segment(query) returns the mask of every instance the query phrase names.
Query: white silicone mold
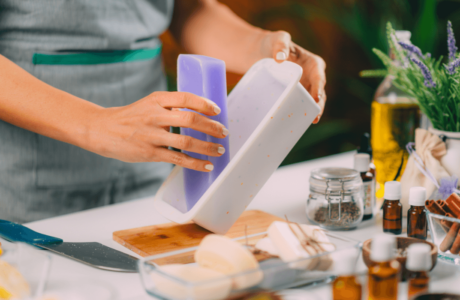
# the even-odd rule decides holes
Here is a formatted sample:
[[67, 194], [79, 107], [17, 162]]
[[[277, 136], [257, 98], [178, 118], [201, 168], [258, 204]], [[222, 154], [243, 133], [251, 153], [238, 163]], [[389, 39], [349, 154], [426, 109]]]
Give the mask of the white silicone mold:
[[299, 82], [302, 72], [301, 66], [290, 62], [277, 63], [272, 59], [263, 59], [252, 66], [228, 96], [228, 110], [230, 138], [230, 162], [191, 210], [187, 211], [185, 197], [182, 167], [175, 167], [156, 195], [154, 201], [155, 208], [165, 217], [177, 223], [184, 223], [192, 221], [213, 232], [223, 234], [231, 227], [310, 125], [320, 111], [319, 107]]

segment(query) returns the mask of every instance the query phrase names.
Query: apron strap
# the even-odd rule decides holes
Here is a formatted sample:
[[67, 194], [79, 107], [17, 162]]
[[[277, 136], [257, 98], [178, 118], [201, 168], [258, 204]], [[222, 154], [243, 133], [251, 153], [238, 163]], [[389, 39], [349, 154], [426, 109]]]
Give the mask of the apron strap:
[[105, 64], [146, 60], [152, 59], [158, 56], [161, 52], [161, 45], [156, 48], [131, 50], [118, 50], [94, 52], [73, 53], [65, 54], [52, 54], [34, 53], [32, 59], [32, 63], [36, 65], [84, 65]]

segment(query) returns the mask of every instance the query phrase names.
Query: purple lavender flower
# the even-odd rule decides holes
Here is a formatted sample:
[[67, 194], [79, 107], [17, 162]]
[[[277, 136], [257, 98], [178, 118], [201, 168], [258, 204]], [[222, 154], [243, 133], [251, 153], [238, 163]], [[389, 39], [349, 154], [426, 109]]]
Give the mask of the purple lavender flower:
[[456, 53], [458, 49], [456, 46], [456, 42], [454, 34], [452, 27], [452, 23], [449, 21], [448, 20], [447, 28], [448, 40], [447, 38], [448, 50], [449, 62], [452, 62], [456, 57]]
[[448, 73], [451, 75], [455, 74], [456, 70], [460, 65], [460, 58], [458, 58], [451, 62], [446, 66], [444, 67], [446, 68]]
[[421, 69], [421, 72], [425, 80], [424, 83], [426, 87], [430, 88], [434, 88], [436, 85], [433, 80], [431, 73], [428, 68], [424, 63], [417, 59], [412, 57], [411, 60], [413, 62]]
[[424, 57], [421, 51], [417, 46], [410, 44], [409, 44], [402, 42], [398, 42], [401, 47], [410, 53], [414, 54], [422, 58], [424, 58]]

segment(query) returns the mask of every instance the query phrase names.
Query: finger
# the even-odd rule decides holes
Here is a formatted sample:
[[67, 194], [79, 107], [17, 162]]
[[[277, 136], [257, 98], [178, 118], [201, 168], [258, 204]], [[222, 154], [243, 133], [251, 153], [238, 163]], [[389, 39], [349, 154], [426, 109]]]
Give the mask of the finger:
[[159, 126], [168, 126], [190, 128], [207, 134], [213, 136], [217, 138], [223, 138], [228, 136], [229, 132], [227, 128], [222, 124], [216, 121], [210, 119], [197, 113], [189, 111], [176, 111], [174, 112], [167, 112], [157, 117], [156, 121]]
[[188, 136], [178, 134], [170, 133], [166, 133], [160, 138], [159, 145], [162, 146], [166, 146], [187, 151], [201, 154], [211, 156], [218, 157], [224, 154], [226, 150], [222, 145], [214, 143], [202, 141], [198, 139]]
[[312, 86], [312, 90], [311, 93], [316, 102], [319, 106], [321, 110], [319, 114], [312, 123], [317, 124], [321, 118], [324, 112], [324, 107], [326, 106], [326, 102], [327, 98], [326, 93], [324, 90], [324, 87]]
[[279, 63], [280, 63], [286, 60], [289, 56], [290, 52], [290, 48], [291, 38], [290, 34], [284, 31], [278, 31], [273, 33], [272, 42], [273, 47], [272, 50], [272, 57]]
[[169, 163], [184, 167], [185, 168], [191, 169], [204, 172], [211, 172], [214, 168], [213, 164], [209, 161], [193, 158], [183, 153], [162, 148], [157, 148], [157, 156], [158, 160]]
[[217, 104], [210, 100], [190, 93], [184, 92], [160, 92], [156, 95], [158, 98], [158, 102], [162, 107], [170, 109], [175, 108], [185, 108], [193, 110], [202, 113], [206, 115], [213, 116], [218, 115], [221, 111]]
[[313, 124], [315, 124], [319, 123], [320, 120], [324, 111], [326, 99], [326, 97], [324, 94], [325, 99], [324, 97], [325, 100], [319, 103], [318, 103], [321, 109], [320, 113], [318, 115], [313, 122]]

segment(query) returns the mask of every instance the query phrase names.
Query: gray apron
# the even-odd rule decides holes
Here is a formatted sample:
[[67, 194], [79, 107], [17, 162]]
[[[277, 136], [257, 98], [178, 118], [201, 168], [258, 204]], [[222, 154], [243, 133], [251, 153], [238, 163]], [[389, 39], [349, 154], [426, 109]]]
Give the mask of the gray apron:
[[[0, 0], [0, 53], [39, 79], [55, 87], [104, 107], [123, 106], [134, 102], [155, 91], [166, 90], [166, 81], [162, 66], [161, 55], [154, 55], [162, 49], [158, 36], [169, 26], [174, 0]], [[0, 218], [18, 222], [27, 222], [146, 196], [153, 195], [171, 170], [171, 166], [164, 163], [126, 163], [103, 157], [71, 145], [48, 138], [0, 121]], [[101, 57], [101, 61], [97, 63], [97, 57]]]

